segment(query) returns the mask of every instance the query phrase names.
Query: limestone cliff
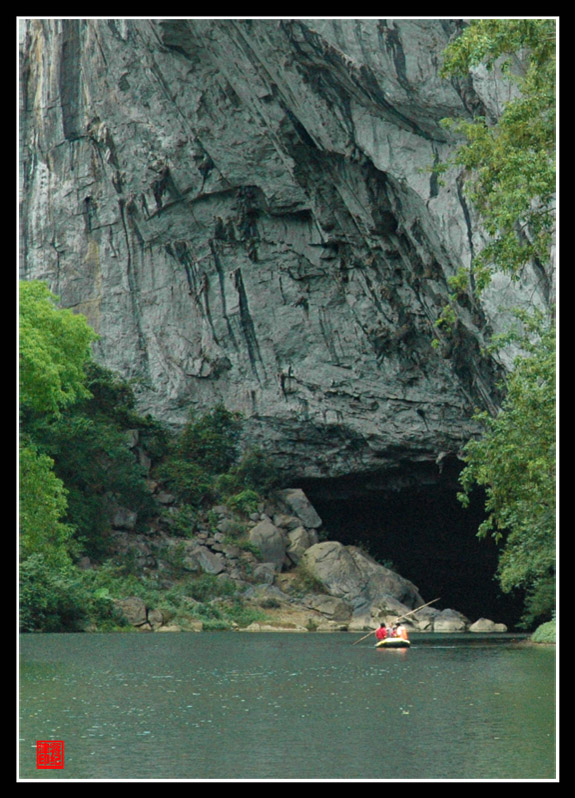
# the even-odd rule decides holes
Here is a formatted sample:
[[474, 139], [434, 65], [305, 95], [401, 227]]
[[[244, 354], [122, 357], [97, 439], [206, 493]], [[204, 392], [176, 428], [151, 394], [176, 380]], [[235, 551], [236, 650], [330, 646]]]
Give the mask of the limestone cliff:
[[501, 366], [481, 353], [485, 332], [497, 322], [495, 307], [508, 287], [499, 283], [483, 305], [462, 302], [455, 336], [433, 347], [434, 325], [447, 297], [447, 278], [468, 262], [482, 237], [465, 199], [461, 174], [449, 173], [443, 186], [428, 170], [455, 146], [439, 119], [480, 110], [494, 114], [507, 89], [478, 73], [475, 83], [440, 80], [441, 51], [464, 23], [457, 20], [384, 20], [36, 19], [23, 22], [21, 33], [21, 277], [46, 280], [65, 305], [85, 314], [100, 336], [95, 354], [107, 366], [137, 380], [140, 409], [176, 425], [194, 408], [201, 412], [220, 402], [244, 415], [247, 439], [268, 449], [286, 472], [309, 478], [375, 472], [390, 475], [403, 463], [432, 463], [456, 452], [472, 432], [472, 407], [497, 405], [496, 383]]

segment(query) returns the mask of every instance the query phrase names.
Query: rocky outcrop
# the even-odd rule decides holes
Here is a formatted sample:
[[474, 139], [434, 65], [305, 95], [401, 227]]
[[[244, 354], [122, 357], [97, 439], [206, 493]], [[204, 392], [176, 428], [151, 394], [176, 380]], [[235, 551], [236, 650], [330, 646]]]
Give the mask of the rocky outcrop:
[[[523, 288], [498, 283], [480, 306], [469, 298], [461, 301], [454, 335], [444, 338], [434, 326], [447, 297], [447, 280], [481, 245], [481, 235], [463, 195], [461, 176], [451, 170], [440, 183], [428, 168], [451, 153], [454, 141], [439, 123], [444, 116], [496, 112], [508, 89], [489, 74], [462, 83], [438, 78], [442, 50], [463, 25], [462, 20], [308, 19], [92, 19], [27, 19], [21, 27], [21, 268], [23, 279], [45, 279], [66, 306], [84, 314], [99, 334], [96, 355], [105, 365], [137, 381], [139, 409], [178, 426], [192, 407], [200, 413], [221, 402], [244, 415], [246, 440], [270, 451], [285, 474], [318, 478], [380, 471], [389, 487], [401, 465], [423, 463], [436, 473], [436, 462], [457, 451], [475, 430], [469, 412], [475, 406], [495, 408], [500, 365], [482, 352], [485, 331], [498, 323], [497, 308], [509, 293]], [[530, 295], [546, 300], [546, 280], [528, 286]]]
[[[326, 535], [321, 519], [302, 490], [278, 491], [273, 503], [268, 502], [246, 519], [224, 505], [213, 508], [182, 536], [182, 529], [176, 536], [171, 526], [171, 513], [163, 517], [147, 534], [135, 533], [132, 524], [110, 531], [111, 555], [125, 565], [131, 562], [137, 571], [166, 591], [179, 584], [183, 596], [176, 623], [172, 611], [167, 611], [135, 595], [114, 600], [115, 610], [125, 622], [141, 631], [201, 631], [205, 625], [197, 613], [202, 603], [186, 594], [186, 587], [205, 575], [233, 584], [242, 602], [264, 613], [266, 620], [253, 622], [243, 629], [251, 632], [274, 631], [367, 631], [383, 622], [390, 624], [407, 614], [406, 623], [413, 632], [488, 632], [505, 631], [503, 625], [481, 618], [474, 625], [457, 610], [422, 607], [426, 602], [415, 585], [391, 569], [380, 564], [358, 547], [344, 545], [336, 540], [318, 540]], [[166, 497], [161, 486], [155, 483], [156, 497]], [[217, 597], [207, 602], [217, 608], [224, 599]], [[112, 510], [112, 521], [118, 521], [118, 512]], [[92, 567], [85, 557], [80, 567]]]

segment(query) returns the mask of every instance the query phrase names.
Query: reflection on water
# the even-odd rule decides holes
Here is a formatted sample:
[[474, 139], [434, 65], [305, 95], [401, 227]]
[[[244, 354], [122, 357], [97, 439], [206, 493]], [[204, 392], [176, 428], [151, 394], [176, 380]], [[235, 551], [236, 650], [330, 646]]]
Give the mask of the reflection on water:
[[[555, 649], [519, 646], [508, 638], [490, 639], [432, 635], [415, 637], [410, 650], [376, 650], [369, 641], [353, 647], [355, 637], [345, 634], [280, 634], [185, 633], [179, 634], [26, 635], [21, 638], [20, 779], [555, 779]], [[65, 770], [36, 770], [36, 740], [64, 739], [66, 750]]]

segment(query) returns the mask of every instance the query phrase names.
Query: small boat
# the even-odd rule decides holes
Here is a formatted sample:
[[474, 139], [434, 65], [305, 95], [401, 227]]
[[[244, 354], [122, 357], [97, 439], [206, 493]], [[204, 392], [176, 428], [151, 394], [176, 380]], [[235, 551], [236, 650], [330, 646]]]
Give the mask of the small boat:
[[378, 641], [375, 646], [377, 648], [410, 648], [410, 641], [403, 638], [398, 637], [396, 638], [388, 638]]

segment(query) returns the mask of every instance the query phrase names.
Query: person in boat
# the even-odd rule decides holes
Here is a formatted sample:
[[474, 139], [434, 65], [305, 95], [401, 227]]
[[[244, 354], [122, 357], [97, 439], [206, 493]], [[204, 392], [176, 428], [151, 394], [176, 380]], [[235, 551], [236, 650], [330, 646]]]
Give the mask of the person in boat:
[[377, 630], [376, 629], [375, 635], [377, 640], [380, 641], [386, 639], [388, 636], [388, 631], [386, 627], [385, 623], [382, 622]]
[[394, 636], [405, 640], [409, 640], [407, 629], [402, 623], [396, 623], [395, 626], [395, 634]]

